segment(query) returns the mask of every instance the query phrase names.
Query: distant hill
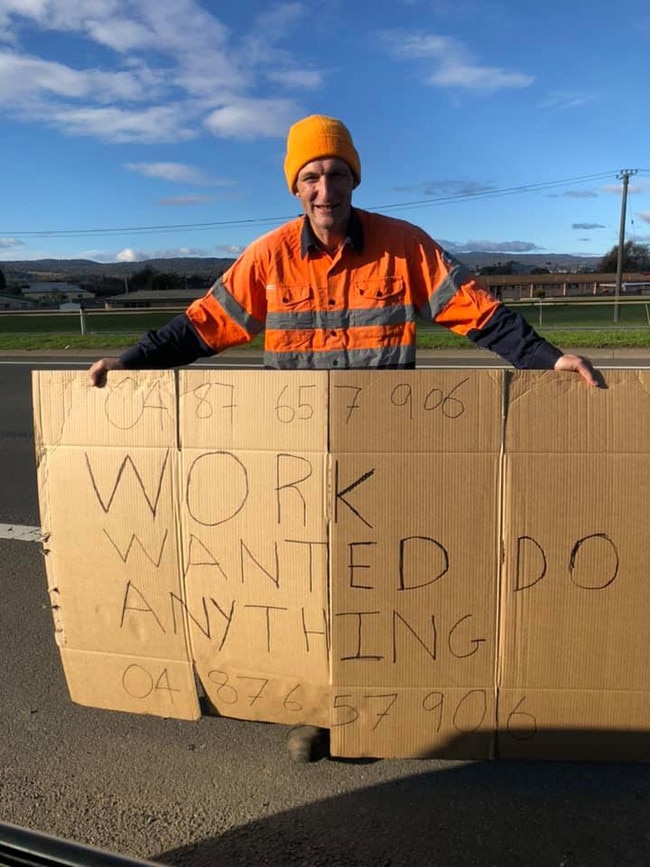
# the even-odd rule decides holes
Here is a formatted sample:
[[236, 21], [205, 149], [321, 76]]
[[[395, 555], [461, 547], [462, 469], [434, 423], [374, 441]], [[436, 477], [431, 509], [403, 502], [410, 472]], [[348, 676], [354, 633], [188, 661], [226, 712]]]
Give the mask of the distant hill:
[[571, 254], [550, 254], [546, 253], [532, 254], [497, 253], [477, 251], [473, 252], [454, 254], [458, 259], [472, 269], [496, 265], [500, 263], [515, 262], [522, 266], [522, 273], [529, 272], [532, 268], [543, 267], [551, 270], [567, 270], [571, 272], [578, 272], [582, 270], [597, 270], [602, 256], [579, 256]]
[[72, 280], [81, 282], [97, 280], [106, 277], [124, 278], [147, 267], [159, 272], [174, 273], [184, 276], [196, 275], [212, 278], [226, 270], [235, 260], [231, 258], [203, 258], [188, 257], [180, 258], [150, 259], [136, 262], [103, 263], [81, 259], [51, 259], [12, 261], [0, 262], [0, 268], [8, 279], [35, 282], [46, 280], [61, 281]]
[[[209, 258], [188, 257], [180, 258], [149, 259], [137, 262], [103, 263], [81, 259], [54, 259], [11, 261], [0, 262], [0, 267], [7, 279], [33, 282], [46, 281], [57, 281], [94, 282], [103, 277], [123, 278], [148, 267], [160, 272], [178, 274], [184, 276], [195, 275], [213, 279], [229, 267], [235, 260], [231, 258]], [[568, 254], [517, 254], [482, 252], [471, 252], [457, 255], [458, 259], [472, 269], [514, 261], [520, 266], [517, 270], [524, 274], [537, 267], [544, 267], [550, 270], [567, 270], [574, 273], [583, 270], [597, 270], [600, 257], [579, 256]]]

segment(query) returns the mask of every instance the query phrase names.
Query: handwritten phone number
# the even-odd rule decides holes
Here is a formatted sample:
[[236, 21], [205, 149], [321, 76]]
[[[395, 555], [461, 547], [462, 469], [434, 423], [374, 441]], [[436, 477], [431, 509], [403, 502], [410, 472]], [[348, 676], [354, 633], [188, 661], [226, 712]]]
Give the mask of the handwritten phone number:
[[[418, 701], [418, 711], [428, 716], [427, 729], [433, 733], [438, 733], [444, 728], [452, 728], [460, 734], [471, 734], [481, 729], [488, 714], [488, 691], [483, 689], [470, 689], [458, 699], [438, 690], [427, 691]], [[365, 718], [371, 723], [370, 731], [375, 732], [390, 717], [402, 712], [412, 713], [410, 691], [402, 696], [399, 692], [337, 693], [333, 695], [331, 708], [332, 714], [331, 729], [355, 725]], [[244, 702], [251, 707], [264, 698], [269, 698], [274, 703], [279, 700], [286, 711], [300, 713], [303, 709], [301, 698], [302, 684], [296, 683], [284, 695], [278, 696], [275, 690], [269, 691], [270, 678], [241, 675], [230, 675], [222, 670], [211, 670], [207, 676], [209, 683], [215, 688], [214, 698], [223, 704], [232, 705]], [[167, 669], [153, 673], [136, 663], [125, 668], [122, 679], [123, 688], [131, 697], [143, 700], [160, 691], [165, 692], [173, 704], [173, 694], [181, 691], [172, 687]], [[507, 716], [505, 732], [516, 740], [529, 740], [537, 734], [537, 720], [526, 708], [526, 698], [524, 695]], [[408, 707], [402, 707], [408, 699]]]
[[[458, 699], [438, 690], [429, 691], [418, 699], [420, 712], [428, 715], [427, 731], [435, 735], [443, 729], [453, 729], [460, 734], [467, 735], [476, 732], [482, 728], [488, 715], [488, 691], [480, 689], [471, 689]], [[334, 717], [330, 728], [341, 728], [355, 725], [365, 719], [374, 733], [392, 714], [405, 713], [412, 714], [413, 708], [410, 693], [404, 694], [397, 692], [383, 692], [362, 694], [342, 693], [333, 696]], [[525, 695], [508, 715], [506, 725], [506, 733], [516, 740], [530, 740], [537, 732], [537, 720], [524, 707], [526, 700]], [[401, 706], [407, 701], [408, 707]]]

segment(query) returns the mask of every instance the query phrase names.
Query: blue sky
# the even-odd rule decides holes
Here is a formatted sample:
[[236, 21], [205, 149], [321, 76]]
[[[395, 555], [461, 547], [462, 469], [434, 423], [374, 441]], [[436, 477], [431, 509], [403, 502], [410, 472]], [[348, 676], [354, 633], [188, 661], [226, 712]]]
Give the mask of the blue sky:
[[233, 256], [259, 235], [298, 213], [298, 203], [287, 191], [281, 166], [287, 126], [309, 113], [337, 115], [349, 125], [361, 157], [363, 181], [354, 196], [358, 207], [381, 210], [420, 225], [453, 252], [488, 249], [515, 259], [517, 253], [601, 255], [617, 243], [621, 208], [621, 169], [639, 169], [630, 180], [625, 237], [650, 242], [650, 4], [645, 0], [550, 0], [536, 5], [516, 0], [301, 0], [276, 3], [253, 0], [0, 0], [0, 147], [1, 162], [0, 261], [49, 257], [131, 262], [159, 256]]

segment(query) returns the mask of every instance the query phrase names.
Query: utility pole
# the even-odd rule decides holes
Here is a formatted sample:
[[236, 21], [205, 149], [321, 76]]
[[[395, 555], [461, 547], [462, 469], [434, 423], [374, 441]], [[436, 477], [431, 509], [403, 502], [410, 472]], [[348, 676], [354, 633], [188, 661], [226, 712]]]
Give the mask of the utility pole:
[[626, 206], [629, 181], [630, 176], [635, 175], [638, 169], [626, 169], [620, 171], [616, 178], [623, 181], [623, 188], [619, 235], [615, 292], [614, 315], [613, 321], [616, 323], [620, 321], [620, 299], [622, 283], [623, 261], [625, 238], [625, 228]]

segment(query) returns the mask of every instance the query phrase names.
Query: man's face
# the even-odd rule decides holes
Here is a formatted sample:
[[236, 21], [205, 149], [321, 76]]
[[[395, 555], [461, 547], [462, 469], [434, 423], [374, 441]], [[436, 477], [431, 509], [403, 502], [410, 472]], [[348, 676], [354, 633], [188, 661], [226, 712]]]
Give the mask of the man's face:
[[296, 186], [296, 194], [300, 199], [304, 211], [317, 235], [320, 231], [325, 233], [346, 231], [350, 215], [353, 181], [352, 173], [347, 163], [337, 158], [322, 158], [311, 162], [302, 167], [298, 174]]

